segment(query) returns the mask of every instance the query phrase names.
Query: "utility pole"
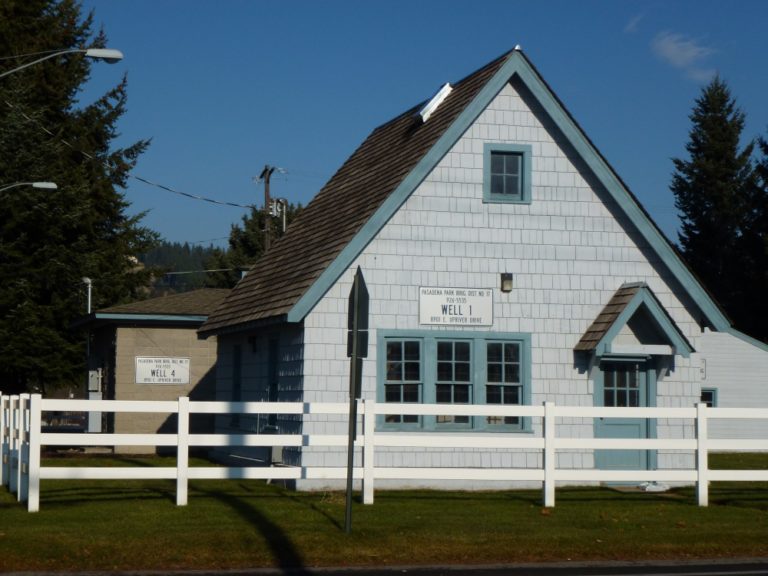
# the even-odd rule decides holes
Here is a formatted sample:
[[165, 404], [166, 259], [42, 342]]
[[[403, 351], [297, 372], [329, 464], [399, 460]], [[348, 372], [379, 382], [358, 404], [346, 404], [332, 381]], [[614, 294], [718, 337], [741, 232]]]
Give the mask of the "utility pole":
[[263, 170], [258, 179], [264, 181], [265, 189], [264, 212], [265, 217], [264, 234], [264, 253], [270, 248], [271, 221], [270, 204], [270, 178], [275, 169], [274, 166], [265, 165]]

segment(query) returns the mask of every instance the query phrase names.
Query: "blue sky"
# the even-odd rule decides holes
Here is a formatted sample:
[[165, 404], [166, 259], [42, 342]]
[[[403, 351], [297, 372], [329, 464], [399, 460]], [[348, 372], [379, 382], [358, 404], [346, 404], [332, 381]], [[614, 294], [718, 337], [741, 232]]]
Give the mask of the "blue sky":
[[[669, 186], [673, 157], [684, 157], [693, 101], [715, 72], [725, 79], [747, 117], [745, 137], [768, 136], [768, 67], [767, 2], [760, 0], [721, 1], [493, 0], [282, 0], [83, 0], [84, 10], [93, 10], [96, 27], [103, 26], [111, 47], [122, 50], [126, 59], [114, 65], [96, 64], [80, 100], [86, 104], [128, 74], [128, 113], [121, 119], [119, 145], [150, 137], [152, 144], [132, 174], [185, 193], [244, 205], [263, 202], [263, 186], [253, 181], [267, 163], [286, 170], [272, 177], [272, 194], [306, 204], [373, 128], [432, 95], [446, 81], [454, 82], [519, 44], [594, 143], [668, 236], [675, 239], [678, 222]], [[238, 223], [246, 210], [189, 199], [131, 179], [126, 194], [131, 213], [149, 211], [143, 222], [171, 241], [225, 245], [232, 223]]]

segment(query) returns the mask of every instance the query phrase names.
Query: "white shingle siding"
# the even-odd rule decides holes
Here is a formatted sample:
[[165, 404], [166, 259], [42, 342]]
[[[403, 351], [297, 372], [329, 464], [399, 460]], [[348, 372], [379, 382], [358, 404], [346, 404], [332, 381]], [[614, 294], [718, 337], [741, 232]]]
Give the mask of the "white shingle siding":
[[[593, 382], [574, 358], [573, 346], [623, 282], [645, 281], [695, 348], [701, 331], [666, 271], [659, 266], [655, 254], [644, 244], [604, 191], [592, 189], [593, 176], [580, 170], [583, 164], [567, 155], [548, 123], [535, 115], [513, 85], [508, 84], [420, 185], [304, 320], [305, 344], [304, 400], [338, 401], [347, 399], [349, 363], [342, 345], [328, 346], [346, 340], [346, 301], [356, 267], [362, 267], [371, 297], [369, 354], [364, 367], [363, 397], [376, 398], [376, 329], [420, 329], [418, 314], [418, 286], [494, 288], [494, 325], [489, 328], [466, 328], [472, 330], [503, 332], [529, 332], [532, 336], [532, 403], [536, 405], [548, 400], [567, 405], [593, 405]], [[528, 204], [483, 204], [483, 146], [487, 141], [532, 145], [532, 202]], [[695, 353], [689, 360], [676, 356], [673, 369], [658, 379], [657, 402], [658, 406], [691, 406], [699, 399], [699, 362]], [[420, 451], [419, 458], [440, 467], [469, 462], [495, 466], [540, 464], [537, 455], [489, 453], [475, 456], [463, 451]], [[658, 437], [676, 437], [692, 435], [692, 427], [679, 422], [658, 422]], [[592, 436], [592, 423], [577, 420], [560, 424], [563, 434]], [[564, 453], [560, 464], [578, 467], [594, 465], [590, 454]], [[659, 466], [690, 465], [690, 458], [659, 453]], [[513, 272], [515, 288], [505, 295], [498, 290], [500, 272]], [[304, 451], [304, 463], [329, 462], [330, 452]], [[379, 455], [383, 462], [408, 466], [407, 452]], [[323, 423], [344, 434], [346, 423]], [[344, 455], [337, 451], [333, 460], [342, 465]], [[305, 424], [305, 432], [313, 431], [315, 424]], [[539, 423], [534, 423], [534, 434], [540, 434]]]
[[[718, 396], [718, 405], [725, 408], [732, 407], [768, 407], [768, 352], [762, 347], [744, 340], [732, 334], [706, 331], [700, 340], [700, 348], [703, 361], [701, 368], [701, 387], [706, 388], [716, 388]], [[717, 438], [768, 438], [768, 422], [748, 420], [716, 420], [711, 423], [712, 429], [710, 437]]]

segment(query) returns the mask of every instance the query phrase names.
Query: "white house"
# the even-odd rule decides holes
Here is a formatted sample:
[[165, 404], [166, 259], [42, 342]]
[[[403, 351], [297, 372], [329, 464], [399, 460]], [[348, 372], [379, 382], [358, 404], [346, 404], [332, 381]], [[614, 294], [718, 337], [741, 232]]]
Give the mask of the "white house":
[[[361, 268], [370, 294], [370, 335], [361, 395], [382, 402], [540, 404], [640, 406], [692, 406], [704, 397], [722, 404], [739, 404], [748, 388], [751, 405], [768, 405], [767, 377], [768, 347], [733, 330], [729, 321], [522, 52], [516, 48], [373, 131], [271, 249], [200, 328], [202, 336], [218, 336], [217, 400], [347, 401], [348, 396], [347, 299], [356, 269]], [[527, 418], [414, 417], [392, 414], [376, 423], [380, 431], [419, 431], [430, 435], [468, 431], [479, 434], [541, 434], [540, 424]], [[538, 453], [433, 449], [392, 449], [377, 455], [383, 465], [510, 467], [540, 466]], [[578, 419], [558, 423], [563, 435], [587, 437], [690, 437], [696, 432], [686, 422], [634, 420], [611, 422]], [[671, 451], [577, 452], [560, 453], [559, 467], [640, 469], [692, 465], [692, 457]], [[316, 415], [297, 421], [245, 416], [219, 422], [220, 429], [260, 430], [270, 423], [285, 431], [346, 433], [346, 422]], [[344, 465], [345, 451], [307, 446], [284, 451], [286, 464]], [[322, 485], [303, 480], [298, 488], [318, 488]], [[738, 366], [728, 350], [739, 350]], [[403, 480], [389, 486], [414, 485]]]

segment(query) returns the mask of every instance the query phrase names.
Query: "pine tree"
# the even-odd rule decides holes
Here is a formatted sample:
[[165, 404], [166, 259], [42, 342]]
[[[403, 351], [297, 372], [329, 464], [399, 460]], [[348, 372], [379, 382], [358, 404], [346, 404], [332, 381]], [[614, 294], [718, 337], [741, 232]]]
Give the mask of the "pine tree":
[[764, 321], [768, 316], [768, 245], [768, 140], [761, 138], [756, 142], [759, 155], [751, 188], [746, 222], [739, 247], [744, 273], [746, 277], [743, 283], [744, 293], [741, 315], [741, 329], [756, 338], [768, 343], [768, 327]]
[[[140, 269], [135, 256], [149, 249], [157, 235], [140, 225], [141, 216], [127, 216], [128, 205], [121, 191], [136, 160], [149, 143], [145, 140], [118, 151], [110, 148], [119, 119], [126, 110], [126, 79], [95, 102], [79, 108], [77, 99], [81, 86], [89, 79], [90, 61], [78, 53], [56, 57], [0, 79], [0, 186], [16, 182], [51, 181], [59, 185], [57, 190], [41, 190], [22, 186], [0, 193], [0, 390], [7, 392], [80, 384], [84, 380], [85, 336], [70, 329], [73, 320], [86, 312], [83, 276], [93, 280], [93, 306], [97, 308], [134, 298], [146, 283], [149, 271]], [[83, 16], [76, 0], [4, 0], [0, 6], [0, 71], [12, 69], [38, 57], [25, 55], [75, 48], [105, 47], [105, 34], [91, 34], [92, 15]]]
[[[206, 262], [207, 269], [224, 271], [209, 273], [206, 284], [210, 287], [232, 288], [241, 277], [242, 273], [251, 268], [264, 252], [264, 241], [265, 215], [263, 210], [252, 208], [250, 214], [242, 217], [242, 227], [232, 224], [227, 251], [219, 250]], [[295, 205], [291, 203], [286, 206], [286, 224], [289, 225], [300, 213], [302, 209], [301, 204]], [[283, 234], [282, 225], [277, 223], [281, 218], [271, 217], [273, 238], [280, 238]]]
[[754, 146], [752, 142], [740, 150], [740, 143], [744, 126], [745, 115], [737, 106], [726, 83], [716, 76], [703, 90], [696, 102], [690, 117], [692, 124], [686, 149], [689, 155], [689, 160], [673, 159], [675, 169], [671, 186], [682, 221], [679, 240], [682, 253], [694, 272], [715, 297], [739, 328], [744, 329], [749, 313], [744, 308], [745, 269], [740, 247], [749, 221], [751, 189], [753, 176], [751, 157]]

